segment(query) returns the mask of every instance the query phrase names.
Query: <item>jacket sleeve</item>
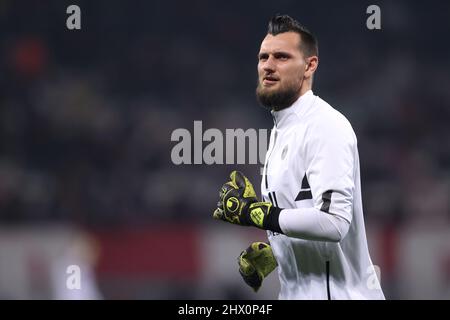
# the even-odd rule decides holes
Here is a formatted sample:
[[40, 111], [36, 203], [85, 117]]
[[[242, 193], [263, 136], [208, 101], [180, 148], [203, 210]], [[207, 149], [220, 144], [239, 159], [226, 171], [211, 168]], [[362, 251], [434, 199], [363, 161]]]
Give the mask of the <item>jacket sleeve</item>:
[[315, 120], [315, 125], [308, 128], [306, 142], [303, 151], [306, 161], [306, 175], [310, 185], [313, 198], [314, 208], [285, 209], [280, 212], [279, 221], [281, 230], [288, 236], [313, 240], [332, 241], [339, 241], [344, 237], [348, 230], [352, 220], [353, 206], [354, 180], [357, 148], [355, 135], [350, 124], [343, 116], [336, 112], [323, 119]]

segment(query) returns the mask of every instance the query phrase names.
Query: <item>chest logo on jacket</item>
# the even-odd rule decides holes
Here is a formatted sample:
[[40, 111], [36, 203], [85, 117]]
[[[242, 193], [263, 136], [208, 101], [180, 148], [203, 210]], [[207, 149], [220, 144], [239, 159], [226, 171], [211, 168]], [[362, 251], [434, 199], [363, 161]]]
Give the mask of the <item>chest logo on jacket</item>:
[[286, 145], [283, 149], [281, 155], [281, 160], [284, 160], [287, 154], [288, 150], [288, 145]]

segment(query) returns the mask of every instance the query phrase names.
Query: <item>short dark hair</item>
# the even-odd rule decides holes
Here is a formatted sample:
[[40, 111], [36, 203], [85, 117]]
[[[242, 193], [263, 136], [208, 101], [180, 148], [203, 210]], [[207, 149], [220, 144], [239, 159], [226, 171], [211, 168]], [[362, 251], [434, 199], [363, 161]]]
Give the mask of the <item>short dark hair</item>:
[[307, 57], [314, 56], [312, 55], [318, 56], [318, 42], [315, 36], [305, 27], [299, 23], [299, 22], [288, 15], [280, 15], [278, 14], [273, 17], [269, 21], [267, 33], [275, 36], [276, 35], [287, 32], [295, 32], [299, 34], [301, 38], [301, 42], [300, 49], [305, 55]]

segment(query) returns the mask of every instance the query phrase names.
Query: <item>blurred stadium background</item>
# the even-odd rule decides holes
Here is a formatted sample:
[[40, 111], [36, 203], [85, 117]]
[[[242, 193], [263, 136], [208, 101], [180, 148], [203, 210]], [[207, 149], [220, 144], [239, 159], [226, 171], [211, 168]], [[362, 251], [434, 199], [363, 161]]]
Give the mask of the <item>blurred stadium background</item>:
[[[203, 128], [272, 128], [272, 119], [255, 101], [256, 57], [269, 18], [276, 13], [287, 13], [298, 19], [317, 35], [320, 45], [320, 64], [313, 90], [350, 118], [359, 139], [366, 224], [372, 258], [381, 270], [381, 283], [388, 299], [450, 299], [450, 44], [450, 3], [443, 1], [307, 1], [291, 0], [269, 1], [56, 1], [24, 1], [0, 0], [0, 299], [276, 299], [279, 283], [274, 272], [256, 296], [242, 281], [237, 271], [236, 257], [250, 242], [265, 239], [265, 232], [226, 225], [211, 219], [220, 186], [233, 168], [242, 169], [258, 187], [260, 165], [174, 165], [170, 157], [174, 142], [169, 141], [173, 129], [185, 128], [192, 132], [194, 120], [203, 120]], [[382, 30], [371, 31], [366, 28], [366, 7], [374, 3], [381, 7]], [[70, 32], [66, 27], [66, 7], [71, 4], [80, 5], [82, 30]], [[71, 265], [81, 266], [82, 290], [66, 289], [67, 269]]]

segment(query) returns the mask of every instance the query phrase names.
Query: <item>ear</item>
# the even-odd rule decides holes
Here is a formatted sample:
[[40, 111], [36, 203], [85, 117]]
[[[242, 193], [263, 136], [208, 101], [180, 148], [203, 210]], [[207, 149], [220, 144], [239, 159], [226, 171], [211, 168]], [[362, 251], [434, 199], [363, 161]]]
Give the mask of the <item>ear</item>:
[[306, 63], [304, 77], [308, 79], [308, 78], [312, 77], [318, 66], [319, 62], [319, 60], [317, 56], [312, 56], [307, 58], [306, 59]]

